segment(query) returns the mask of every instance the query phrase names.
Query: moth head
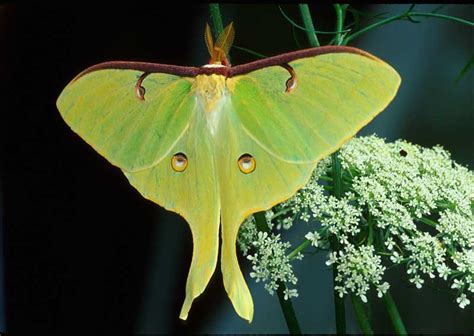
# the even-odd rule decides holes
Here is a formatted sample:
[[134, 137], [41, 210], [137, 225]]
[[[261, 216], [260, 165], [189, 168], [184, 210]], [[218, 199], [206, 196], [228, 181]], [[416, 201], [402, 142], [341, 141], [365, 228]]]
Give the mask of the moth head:
[[205, 35], [205, 39], [206, 43], [210, 56], [209, 64], [206, 66], [230, 66], [227, 56], [234, 39], [235, 33], [232, 21], [224, 30], [220, 32], [215, 44], [214, 43], [211, 31], [209, 24], [206, 23]]

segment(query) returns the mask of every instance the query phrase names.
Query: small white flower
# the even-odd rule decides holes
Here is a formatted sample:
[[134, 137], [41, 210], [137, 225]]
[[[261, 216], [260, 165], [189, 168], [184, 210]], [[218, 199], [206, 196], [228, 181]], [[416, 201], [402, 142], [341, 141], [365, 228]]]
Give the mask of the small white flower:
[[297, 291], [297, 289], [291, 289], [285, 288], [284, 293], [284, 299], [287, 300], [293, 297], [298, 297], [299, 295]]
[[454, 281], [451, 287], [453, 289], [459, 288], [457, 289], [459, 289], [463, 287], [464, 286], [464, 282], [462, 280], [454, 279]]
[[447, 278], [451, 272], [450, 268], [445, 264], [441, 264], [443, 265], [439, 266], [437, 270], [439, 274], [439, 277], [445, 279], [443, 280], [447, 280]]
[[305, 235], [305, 238], [310, 241], [312, 246], [317, 247], [318, 247], [318, 243], [321, 238], [318, 232], [314, 231], [315, 232], [310, 232]]
[[294, 258], [297, 260], [301, 260], [305, 257], [304, 256], [301, 252], [298, 252], [296, 256]]
[[422, 288], [423, 282], [424, 284], [424, 279], [422, 279], [418, 274], [414, 276], [414, 277], [409, 280], [410, 282], [415, 284], [416, 288], [418, 288], [418, 289]]
[[329, 266], [335, 263], [336, 261], [337, 263], [337, 252], [331, 252], [333, 253], [329, 253], [328, 257], [330, 258], [326, 261], [326, 265]]
[[414, 264], [410, 264], [410, 265], [407, 271], [407, 274], [413, 274], [411, 273], [415, 274], [417, 271], [418, 270], [416, 265]]
[[385, 241], [385, 245], [386, 245], [388, 250], [392, 250], [394, 245], [395, 245], [395, 243], [392, 237], [390, 237]]
[[383, 298], [382, 297], [390, 287], [390, 284], [386, 282], [383, 283], [377, 287], [378, 297], [381, 298]]
[[404, 258], [399, 253], [395, 251], [394, 253], [393, 251], [393, 255], [390, 258], [390, 259], [393, 263], [397, 264], [402, 262]]
[[466, 294], [462, 293], [456, 300], [459, 305], [459, 307], [463, 309], [468, 305], [470, 304], [470, 300], [467, 298]]
[[474, 293], [474, 282], [471, 282], [469, 285], [468, 290], [473, 293]]
[[334, 286], [334, 290], [338, 292], [339, 293], [339, 297], [341, 298], [345, 297], [343, 296], [348, 293], [346, 289], [346, 287], [342, 286], [336, 286], [338, 285]]
[[368, 301], [366, 295], [362, 294], [359, 295], [359, 296], [361, 300], [365, 303], [369, 302]]
[[306, 222], [310, 222], [309, 221], [311, 217], [309, 213], [305, 212], [301, 214], [300, 219]]

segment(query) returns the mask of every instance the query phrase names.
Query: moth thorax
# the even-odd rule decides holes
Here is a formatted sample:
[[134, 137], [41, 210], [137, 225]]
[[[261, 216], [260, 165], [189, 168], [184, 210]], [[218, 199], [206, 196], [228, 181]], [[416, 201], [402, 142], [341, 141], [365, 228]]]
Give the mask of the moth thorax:
[[224, 65], [223, 66], [222, 62], [214, 62], [212, 63], [203, 65], [202, 67], [205, 68], [219, 68], [228, 67]]
[[200, 75], [196, 76], [193, 86], [200, 104], [205, 112], [209, 113], [215, 110], [219, 103], [224, 97], [226, 88], [225, 77], [221, 75], [211, 74], [213, 75]]

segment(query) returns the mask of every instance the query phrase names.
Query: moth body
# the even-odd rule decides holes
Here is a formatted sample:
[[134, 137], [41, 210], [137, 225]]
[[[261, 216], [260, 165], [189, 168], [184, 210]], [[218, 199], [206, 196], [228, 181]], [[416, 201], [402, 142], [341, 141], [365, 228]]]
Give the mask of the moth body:
[[230, 98], [230, 94], [226, 84], [226, 78], [221, 75], [211, 74], [213, 75], [197, 75], [192, 88], [195, 92], [197, 104], [200, 108], [195, 112], [200, 113], [204, 113], [210, 133], [214, 137], [219, 126], [223, 111], [223, 107]]

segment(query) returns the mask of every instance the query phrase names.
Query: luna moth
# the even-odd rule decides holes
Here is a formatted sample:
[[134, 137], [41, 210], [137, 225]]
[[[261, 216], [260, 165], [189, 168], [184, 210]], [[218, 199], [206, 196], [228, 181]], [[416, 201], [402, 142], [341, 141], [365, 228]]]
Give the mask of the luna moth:
[[57, 100], [57, 106], [66, 124], [111, 163], [121, 169], [131, 184], [146, 198], [182, 216], [189, 224], [193, 240], [193, 254], [186, 285], [186, 295], [179, 317], [186, 320], [194, 299], [204, 291], [216, 267], [221, 231], [221, 267], [225, 289], [238, 315], [251, 322], [253, 315], [253, 301], [239, 266], [236, 251], [236, 240], [239, 227], [246, 217], [256, 212], [266, 210], [290, 197], [307, 182], [318, 161], [336, 150], [383, 110], [395, 96], [401, 81], [399, 75], [391, 66], [374, 56], [357, 48], [342, 46], [328, 46], [295, 51], [232, 67], [226, 59], [235, 34], [230, 24], [214, 43], [208, 25], [205, 35], [210, 57], [209, 64], [199, 67], [190, 67], [140, 62], [113, 61], [101, 63], [88, 68], [75, 77], [64, 89]]

